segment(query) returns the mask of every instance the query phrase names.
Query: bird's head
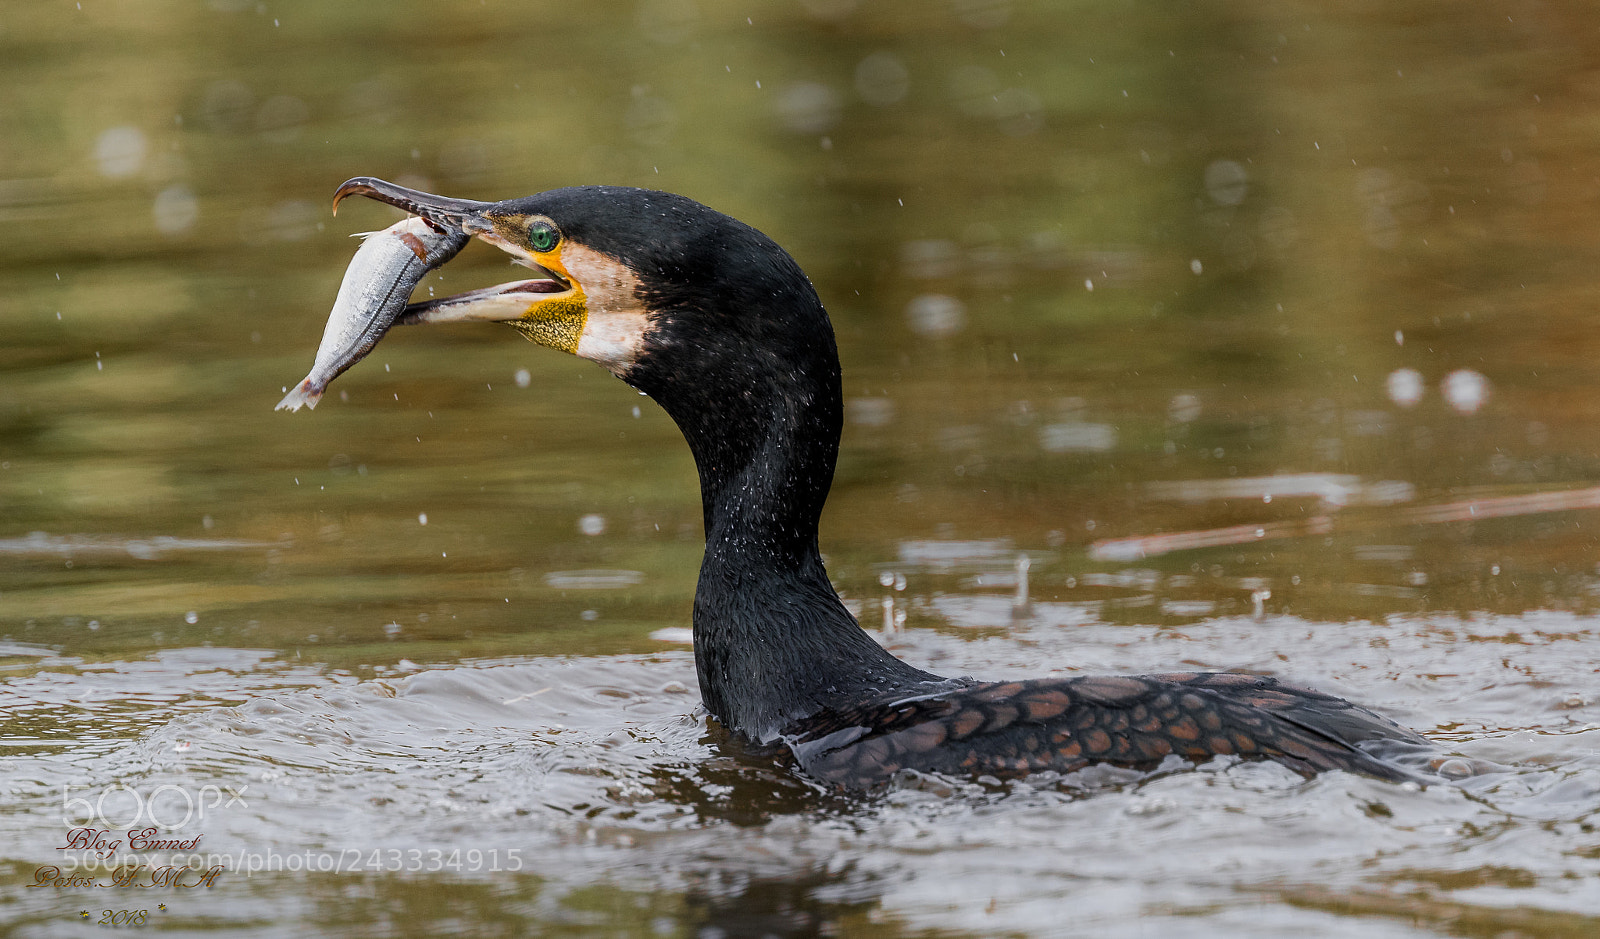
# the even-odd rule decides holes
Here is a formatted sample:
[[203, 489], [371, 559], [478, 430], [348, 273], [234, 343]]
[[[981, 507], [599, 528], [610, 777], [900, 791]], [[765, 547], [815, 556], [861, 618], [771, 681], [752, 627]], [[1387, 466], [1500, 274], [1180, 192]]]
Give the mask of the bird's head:
[[539, 276], [409, 305], [397, 323], [483, 321], [509, 323], [537, 343], [594, 360], [662, 406], [681, 428], [695, 456], [708, 506], [722, 492], [745, 492], [742, 473], [752, 472], [784, 490], [782, 513], [796, 531], [813, 528], [832, 475], [841, 422], [839, 363], [831, 323], [809, 280], [789, 254], [756, 229], [680, 195], [626, 187], [578, 186], [495, 203], [442, 198], [371, 178], [356, 178], [341, 185], [334, 202], [357, 193], [397, 206], [439, 227], [461, 231], [501, 248]]
[[[344, 182], [335, 195], [334, 206], [349, 195], [361, 195], [399, 207], [439, 227], [459, 230], [499, 248], [538, 276], [409, 305], [399, 323], [482, 321], [509, 323], [535, 342], [596, 361], [632, 384], [650, 380], [646, 370], [710, 385], [742, 384], [741, 377], [792, 369], [821, 353], [834, 362], [831, 327], [810, 283], [789, 255], [757, 230], [687, 198], [669, 193], [625, 187], [588, 186], [559, 189], [495, 203], [439, 197], [366, 176]], [[750, 389], [723, 386], [718, 393], [739, 393]]]

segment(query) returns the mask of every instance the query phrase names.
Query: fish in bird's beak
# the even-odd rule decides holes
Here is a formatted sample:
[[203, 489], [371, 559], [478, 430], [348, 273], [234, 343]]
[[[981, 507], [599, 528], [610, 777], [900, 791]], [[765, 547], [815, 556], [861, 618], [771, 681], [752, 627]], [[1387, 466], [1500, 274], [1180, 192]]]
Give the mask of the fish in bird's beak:
[[439, 228], [419, 217], [409, 217], [384, 230], [363, 235], [363, 242], [348, 266], [330, 314], [311, 371], [276, 405], [278, 410], [297, 410], [303, 406], [314, 408], [330, 382], [369, 353], [405, 309], [410, 294], [427, 272], [451, 259], [466, 243], [469, 237], [455, 227]]
[[450, 296], [409, 304], [395, 321], [395, 325], [473, 321], [508, 323], [534, 342], [591, 359], [620, 375], [638, 358], [647, 313], [638, 297], [638, 278], [623, 262], [571, 239], [543, 205], [544, 195], [492, 203], [444, 197], [411, 189], [370, 177], [357, 177], [341, 185], [335, 195], [335, 207], [347, 196], [360, 195], [398, 207], [437, 227], [461, 232], [493, 245], [511, 255], [513, 262], [534, 271], [538, 276]]
[[[335, 192], [333, 210], [348, 196], [361, 195], [400, 208], [412, 216], [370, 236], [349, 264], [312, 370], [277, 406], [283, 410], [315, 405], [330, 381], [367, 354], [393, 325], [471, 321], [508, 323], [535, 342], [596, 361], [621, 376], [639, 356], [649, 314], [639, 299], [636, 276], [624, 263], [565, 237], [555, 220], [538, 210], [539, 197], [493, 203], [443, 197], [369, 177], [354, 177]], [[425, 274], [452, 258], [471, 236], [494, 245], [540, 276], [410, 304], [409, 295]]]
[[451, 296], [410, 304], [396, 321], [396, 325], [441, 322], [482, 321], [520, 323], [529, 319], [530, 307], [555, 295], [570, 293], [573, 286], [557, 258], [553, 270], [536, 257], [543, 243], [530, 239], [527, 221], [518, 214], [501, 211], [501, 204], [451, 198], [418, 191], [375, 178], [359, 176], [342, 184], [334, 195], [334, 210], [349, 195], [360, 195], [389, 204], [417, 216], [436, 228], [459, 231], [497, 246], [513, 256], [514, 261], [545, 276], [513, 282]]

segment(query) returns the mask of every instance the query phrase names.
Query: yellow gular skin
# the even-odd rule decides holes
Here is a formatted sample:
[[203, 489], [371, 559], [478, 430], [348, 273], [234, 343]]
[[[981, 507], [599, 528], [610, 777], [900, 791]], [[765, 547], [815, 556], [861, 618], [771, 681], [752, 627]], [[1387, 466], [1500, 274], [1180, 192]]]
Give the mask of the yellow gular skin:
[[567, 271], [560, 258], [562, 244], [555, 251], [532, 255], [535, 263], [560, 276], [571, 285], [571, 290], [533, 303], [520, 319], [508, 323], [531, 341], [575, 355], [588, 318], [588, 298], [581, 284]]

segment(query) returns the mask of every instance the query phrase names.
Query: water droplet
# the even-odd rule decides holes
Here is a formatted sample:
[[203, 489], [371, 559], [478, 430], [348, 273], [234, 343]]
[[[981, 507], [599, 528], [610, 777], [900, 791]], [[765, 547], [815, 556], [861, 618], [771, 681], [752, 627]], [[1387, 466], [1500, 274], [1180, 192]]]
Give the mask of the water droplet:
[[849, 423], [870, 427], [885, 427], [893, 422], [895, 412], [894, 401], [886, 397], [869, 397], [867, 398], [853, 398], [846, 401], [846, 416]]
[[156, 197], [152, 206], [152, 213], [156, 229], [166, 236], [180, 235], [193, 227], [199, 216], [199, 202], [192, 190], [187, 185], [177, 184], [162, 190]]
[[867, 56], [858, 65], [855, 71], [855, 86], [862, 99], [868, 103], [880, 107], [897, 103], [905, 97], [909, 89], [909, 73], [898, 57], [886, 51], [880, 51]]
[[1215, 203], [1222, 206], [1236, 206], [1242, 203], [1248, 194], [1249, 174], [1243, 165], [1233, 160], [1219, 159], [1209, 164], [1204, 171], [1204, 184], [1208, 194]]
[[965, 310], [961, 301], [953, 297], [940, 294], [924, 294], [913, 299], [906, 309], [907, 323], [913, 331], [921, 335], [933, 338], [947, 337], [961, 331], [965, 324]]
[[144, 165], [147, 149], [147, 140], [145, 134], [135, 126], [118, 126], [103, 131], [96, 140], [94, 155], [101, 174], [109, 178], [124, 178], [136, 174]]
[[832, 88], [816, 82], [802, 82], [788, 86], [776, 96], [774, 106], [779, 119], [785, 128], [795, 133], [808, 134], [819, 134], [830, 129], [837, 123], [841, 107], [839, 96]]
[[1471, 369], [1459, 369], [1448, 374], [1442, 383], [1441, 390], [1445, 398], [1453, 409], [1462, 414], [1474, 414], [1486, 401], [1489, 394], [1489, 382], [1483, 375]]
[[1411, 408], [1420, 400], [1424, 392], [1424, 383], [1421, 373], [1412, 368], [1402, 368], [1390, 373], [1386, 380], [1386, 391], [1391, 400], [1402, 407]]
[[1201, 415], [1201, 402], [1194, 394], [1180, 394], [1173, 397], [1169, 404], [1169, 416], [1175, 423], [1191, 423]]

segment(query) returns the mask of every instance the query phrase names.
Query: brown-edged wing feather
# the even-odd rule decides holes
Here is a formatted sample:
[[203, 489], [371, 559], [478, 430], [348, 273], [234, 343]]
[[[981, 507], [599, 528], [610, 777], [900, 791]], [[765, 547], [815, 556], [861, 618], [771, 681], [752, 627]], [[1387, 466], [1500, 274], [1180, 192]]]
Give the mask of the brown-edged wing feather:
[[1336, 768], [1396, 781], [1417, 778], [1411, 771], [1371, 755], [1356, 743], [1387, 740], [1410, 747], [1426, 746], [1426, 740], [1381, 717], [1338, 698], [1257, 676], [1217, 673], [1186, 673], [1143, 676], [1105, 676], [975, 684], [925, 697], [875, 703], [816, 715], [798, 723], [787, 737], [801, 765], [812, 776], [848, 788], [870, 787], [903, 768], [961, 775], [1017, 776], [1049, 770], [1068, 772], [1095, 762], [1151, 769], [1171, 754], [1198, 761], [1222, 754], [1277, 761], [1307, 776]]

